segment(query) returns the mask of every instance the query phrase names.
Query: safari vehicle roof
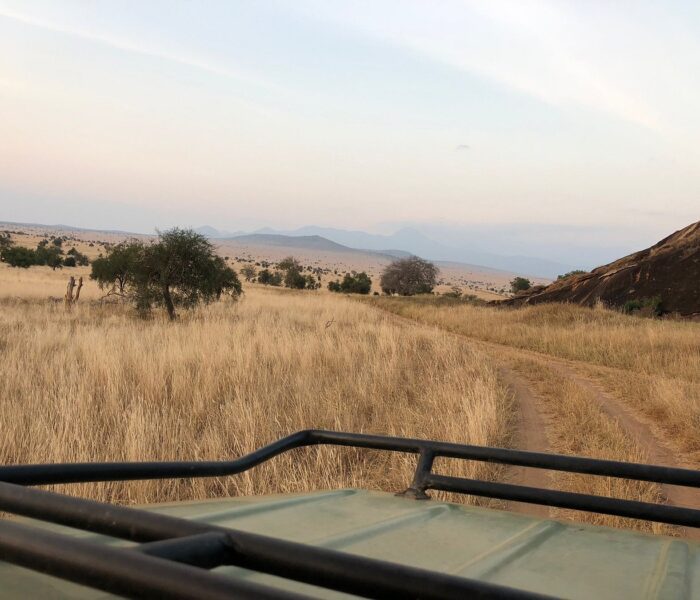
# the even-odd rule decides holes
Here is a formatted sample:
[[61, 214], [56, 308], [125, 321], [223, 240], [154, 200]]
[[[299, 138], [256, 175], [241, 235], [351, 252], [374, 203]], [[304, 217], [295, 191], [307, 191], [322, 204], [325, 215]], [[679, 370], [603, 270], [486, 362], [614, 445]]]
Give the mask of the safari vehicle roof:
[[[0, 466], [0, 510], [17, 516], [0, 522], [0, 597], [104, 598], [103, 591], [132, 597], [198, 599], [258, 598], [292, 600], [355, 594], [369, 598], [424, 598], [428, 600], [460, 599], [465, 597], [534, 599], [548, 597], [587, 598], [700, 598], [697, 542], [538, 518], [498, 510], [425, 500], [431, 490], [598, 513], [686, 527], [700, 528], [700, 509], [453, 476], [434, 472], [434, 459], [468, 460], [700, 488], [700, 470], [360, 433], [303, 429], [233, 460], [205, 461], [45, 464]], [[52, 492], [35, 486], [87, 482], [235, 476], [290, 450], [323, 445], [413, 454], [417, 457], [413, 478], [401, 496], [378, 492], [347, 490], [269, 497], [236, 498], [133, 508]]]
[[[574, 598], [700, 598], [700, 544], [676, 538], [535, 518], [510, 512], [437, 501], [417, 501], [387, 493], [350, 489], [305, 494], [234, 498], [150, 506], [147, 510], [169, 515], [403, 564], [557, 597]], [[6, 563], [0, 563], [0, 598], [101, 598], [109, 594]], [[253, 572], [237, 567], [217, 567], [215, 572], [234, 578], [243, 578], [315, 597], [347, 597], [351, 596], [274, 576]], [[122, 546], [130, 544], [105, 536], [22, 518], [17, 521], [91, 541]]]

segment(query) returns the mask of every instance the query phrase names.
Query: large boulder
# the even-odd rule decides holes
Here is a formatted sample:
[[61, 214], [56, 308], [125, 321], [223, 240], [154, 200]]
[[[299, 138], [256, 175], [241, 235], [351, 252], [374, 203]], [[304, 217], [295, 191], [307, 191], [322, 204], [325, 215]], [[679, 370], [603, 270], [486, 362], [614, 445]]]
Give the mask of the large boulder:
[[589, 273], [572, 276], [555, 282], [543, 289], [534, 289], [528, 293], [506, 300], [504, 304], [517, 305], [534, 304], [546, 302], [570, 302], [593, 307], [599, 300], [611, 307], [622, 307], [629, 301], [635, 300], [642, 301], [660, 297], [662, 310], [686, 316], [700, 316], [700, 221], [674, 233], [651, 247], [595, 269]]

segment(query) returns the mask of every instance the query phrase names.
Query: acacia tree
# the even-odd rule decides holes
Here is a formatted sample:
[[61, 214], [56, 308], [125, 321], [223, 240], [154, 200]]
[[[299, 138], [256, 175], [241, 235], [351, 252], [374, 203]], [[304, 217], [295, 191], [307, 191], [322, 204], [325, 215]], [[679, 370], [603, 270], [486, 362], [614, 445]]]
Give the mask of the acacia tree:
[[308, 282], [306, 278], [302, 273], [302, 267], [298, 260], [291, 256], [284, 259], [277, 265], [280, 270], [284, 272], [284, 283], [286, 287], [296, 289], [304, 289], [307, 285]]
[[192, 308], [201, 302], [209, 302], [220, 297], [226, 290], [236, 296], [241, 293], [240, 282], [235, 272], [227, 266], [222, 258], [216, 255], [213, 246], [206, 237], [189, 229], [175, 228], [159, 234], [158, 242], [145, 246], [135, 274], [135, 298], [138, 309], [147, 310], [154, 305], [163, 305], [172, 321], [176, 318], [176, 306]]
[[38, 245], [35, 251], [35, 264], [48, 266], [54, 270], [63, 266], [63, 253], [60, 246], [54, 244], [50, 245], [44, 241], [41, 241]]
[[144, 244], [138, 240], [132, 239], [109, 247], [105, 256], [93, 260], [92, 265], [91, 279], [96, 280], [100, 289], [109, 289], [108, 295], [114, 294], [126, 297], [127, 289], [133, 282], [143, 257], [144, 249]]
[[245, 278], [246, 281], [249, 282], [255, 277], [257, 272], [255, 266], [248, 264], [241, 267], [241, 273]]
[[407, 296], [424, 293], [430, 293], [436, 284], [439, 269], [432, 263], [416, 256], [396, 259], [385, 268], [381, 276], [380, 283], [383, 293], [391, 295], [396, 294]]

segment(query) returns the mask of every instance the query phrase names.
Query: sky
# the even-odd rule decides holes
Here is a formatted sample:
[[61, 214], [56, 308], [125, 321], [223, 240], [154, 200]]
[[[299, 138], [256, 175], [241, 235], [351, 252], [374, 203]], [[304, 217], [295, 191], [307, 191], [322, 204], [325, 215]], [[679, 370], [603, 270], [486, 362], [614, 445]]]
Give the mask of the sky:
[[690, 1], [524, 0], [365, 1], [305, 0], [274, 1], [0, 0], [0, 220], [151, 232], [156, 227], [209, 225], [230, 230], [315, 225], [385, 232], [408, 225], [457, 235], [480, 227], [499, 240], [500, 225], [546, 251], [546, 237], [636, 249], [700, 218], [700, 3]]

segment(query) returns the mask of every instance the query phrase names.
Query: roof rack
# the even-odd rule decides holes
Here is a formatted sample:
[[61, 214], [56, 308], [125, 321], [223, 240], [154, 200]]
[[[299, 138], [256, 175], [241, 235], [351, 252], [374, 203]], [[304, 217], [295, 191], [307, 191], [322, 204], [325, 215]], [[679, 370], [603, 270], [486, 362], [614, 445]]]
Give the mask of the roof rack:
[[137, 543], [135, 547], [117, 548], [10, 521], [0, 521], [0, 560], [109, 592], [131, 597], [214, 598], [301, 598], [305, 596], [209, 571], [217, 566], [233, 565], [368, 598], [462, 598], [468, 596], [484, 598], [543, 598], [537, 594], [475, 580], [410, 567], [232, 529], [25, 487], [29, 486], [64, 483], [223, 476], [244, 472], [290, 449], [318, 445], [331, 445], [418, 454], [414, 479], [402, 495], [423, 500], [432, 489], [599, 513], [700, 528], [700, 510], [441, 475], [432, 472], [435, 457], [481, 461], [700, 488], [700, 471], [686, 469], [394, 437], [316, 430], [299, 431], [233, 461], [47, 464], [0, 467], [0, 510]]

